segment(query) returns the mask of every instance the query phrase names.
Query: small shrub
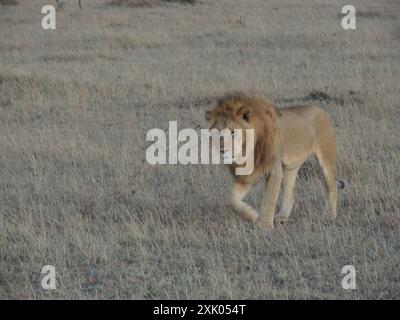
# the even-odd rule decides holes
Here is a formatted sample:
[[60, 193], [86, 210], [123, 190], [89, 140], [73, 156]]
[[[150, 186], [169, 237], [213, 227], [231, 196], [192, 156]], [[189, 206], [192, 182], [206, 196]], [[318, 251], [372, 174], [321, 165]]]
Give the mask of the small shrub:
[[4, 5], [9, 6], [18, 5], [18, 4], [17, 0], [0, 0], [0, 5]]

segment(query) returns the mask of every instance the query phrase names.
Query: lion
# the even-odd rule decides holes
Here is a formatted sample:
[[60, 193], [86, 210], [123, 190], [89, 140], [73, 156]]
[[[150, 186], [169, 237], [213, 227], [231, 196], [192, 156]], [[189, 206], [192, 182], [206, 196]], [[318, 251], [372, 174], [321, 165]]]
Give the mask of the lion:
[[[322, 169], [326, 189], [328, 197], [328, 206], [331, 217], [335, 218], [337, 214], [337, 181], [342, 189], [345, 183], [336, 179], [337, 168], [336, 161], [336, 144], [334, 132], [331, 122], [326, 112], [320, 107], [313, 105], [298, 105], [279, 109], [262, 97], [247, 95], [241, 92], [229, 93], [219, 100], [213, 110], [206, 112], [206, 119], [210, 125], [210, 129], [230, 129], [232, 136], [237, 129], [254, 129], [254, 171], [248, 175], [236, 175], [234, 169], [239, 165], [234, 161], [229, 165], [230, 171], [234, 177], [234, 181], [231, 196], [232, 205], [248, 221], [259, 224], [263, 228], [270, 229], [274, 227], [274, 218], [276, 206], [281, 187], [283, 185], [282, 205], [276, 219], [282, 223], [287, 222], [291, 213], [294, 202], [294, 189], [296, 177], [301, 166], [311, 155], [315, 155]], [[262, 177], [266, 177], [265, 190], [262, 208], [260, 214], [243, 200], [254, 185]], [[221, 155], [228, 151], [221, 141], [220, 148]], [[246, 147], [243, 143], [242, 148]]]

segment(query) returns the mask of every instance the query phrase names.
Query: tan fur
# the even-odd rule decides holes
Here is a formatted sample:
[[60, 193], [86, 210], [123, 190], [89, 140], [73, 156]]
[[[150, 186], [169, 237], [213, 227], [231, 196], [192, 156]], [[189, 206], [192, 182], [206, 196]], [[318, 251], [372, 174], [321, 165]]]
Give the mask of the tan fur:
[[[254, 170], [252, 174], [247, 176], [238, 176], [234, 175], [236, 164], [229, 165], [234, 178], [231, 200], [233, 205], [242, 215], [246, 220], [259, 223], [262, 227], [273, 228], [275, 209], [281, 186], [283, 186], [283, 202], [278, 217], [281, 222], [287, 221], [291, 212], [294, 201], [294, 185], [299, 168], [310, 155], [315, 154], [323, 171], [331, 216], [336, 217], [337, 190], [336, 183], [336, 144], [333, 129], [327, 114], [318, 106], [302, 105], [278, 109], [262, 98], [249, 96], [242, 93], [232, 93], [223, 97], [212, 111], [207, 111], [206, 118], [210, 123], [210, 127], [220, 130], [225, 128], [234, 129], [255, 129]], [[242, 200], [260, 177], [266, 177], [266, 189], [262, 209], [260, 215], [249, 205]]]

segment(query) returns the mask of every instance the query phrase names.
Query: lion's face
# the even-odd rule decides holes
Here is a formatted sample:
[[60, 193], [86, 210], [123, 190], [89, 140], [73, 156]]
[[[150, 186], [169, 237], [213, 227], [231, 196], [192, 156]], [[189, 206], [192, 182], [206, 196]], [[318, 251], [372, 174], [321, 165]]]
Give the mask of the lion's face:
[[212, 110], [206, 112], [206, 118], [210, 125], [210, 130], [217, 129], [220, 133], [220, 150], [221, 156], [225, 163], [230, 162], [239, 164], [244, 162], [243, 155], [246, 155], [246, 129], [254, 129], [255, 125], [253, 111], [250, 106], [246, 106], [243, 102], [232, 98], [221, 102]]
[[[229, 94], [219, 101], [216, 107], [212, 110], [206, 112], [206, 118], [210, 124], [210, 129], [217, 129], [226, 135], [230, 135], [242, 139], [234, 139], [233, 150], [225, 146], [224, 139], [221, 137], [220, 146], [221, 155], [225, 159], [231, 157], [232, 162], [238, 164], [242, 163], [251, 157], [256, 169], [262, 171], [266, 170], [268, 162], [272, 157], [277, 125], [277, 118], [280, 114], [271, 103], [261, 98], [257, 97], [250, 97], [241, 93], [237, 94]], [[248, 131], [252, 131], [253, 138], [250, 143], [246, 143]]]

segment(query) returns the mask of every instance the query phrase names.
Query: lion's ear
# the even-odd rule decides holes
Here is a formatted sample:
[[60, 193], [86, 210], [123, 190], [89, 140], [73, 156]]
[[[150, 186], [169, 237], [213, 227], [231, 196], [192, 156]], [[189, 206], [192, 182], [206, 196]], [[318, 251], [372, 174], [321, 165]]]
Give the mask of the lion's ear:
[[267, 116], [271, 118], [275, 118], [281, 116], [281, 112], [277, 108], [270, 104], [267, 104], [266, 107], [265, 111]]
[[273, 116], [273, 114], [271, 110], [267, 109], [266, 111], [265, 109], [265, 113], [266, 113], [268, 117], [272, 118]]
[[276, 118], [281, 116], [281, 112], [277, 109], [273, 109], [275, 110], [266, 110], [266, 115], [271, 119], [275, 120]]

